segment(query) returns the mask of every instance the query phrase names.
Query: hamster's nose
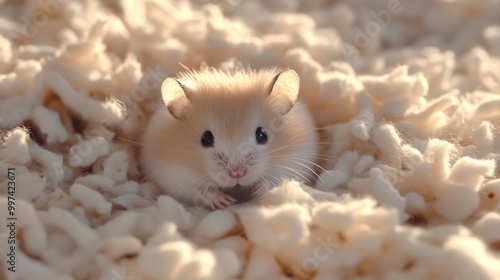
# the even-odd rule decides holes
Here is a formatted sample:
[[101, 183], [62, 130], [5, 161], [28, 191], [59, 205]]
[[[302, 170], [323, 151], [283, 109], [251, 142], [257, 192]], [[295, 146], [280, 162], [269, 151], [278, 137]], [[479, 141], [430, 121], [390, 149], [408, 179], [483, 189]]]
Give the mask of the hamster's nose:
[[247, 174], [247, 170], [246, 166], [242, 165], [235, 165], [237, 166], [233, 166], [229, 167], [228, 171], [228, 175], [233, 178], [240, 178], [246, 175]]

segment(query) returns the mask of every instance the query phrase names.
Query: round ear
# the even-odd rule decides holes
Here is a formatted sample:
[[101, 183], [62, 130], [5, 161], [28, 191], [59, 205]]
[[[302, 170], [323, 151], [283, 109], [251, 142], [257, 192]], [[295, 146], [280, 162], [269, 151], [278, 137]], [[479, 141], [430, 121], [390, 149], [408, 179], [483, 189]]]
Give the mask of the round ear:
[[287, 113], [295, 104], [297, 100], [299, 92], [300, 84], [300, 79], [298, 75], [294, 70], [288, 69], [278, 74], [274, 79], [271, 85], [271, 88], [268, 99], [270, 97], [272, 106], [276, 109], [278, 113], [282, 115]]
[[161, 92], [163, 101], [165, 105], [169, 111], [176, 119], [181, 120], [186, 119], [183, 113], [185, 108], [189, 103], [188, 94], [187, 89], [176, 79], [172, 78], [168, 78], [163, 81], [161, 88]]

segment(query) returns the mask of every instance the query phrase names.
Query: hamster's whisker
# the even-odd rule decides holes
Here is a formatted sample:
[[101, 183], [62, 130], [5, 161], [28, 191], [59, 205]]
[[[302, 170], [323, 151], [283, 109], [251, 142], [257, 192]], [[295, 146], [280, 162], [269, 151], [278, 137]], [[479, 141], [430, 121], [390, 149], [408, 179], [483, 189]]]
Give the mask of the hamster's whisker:
[[262, 183], [262, 181], [267, 184], [269, 184], [269, 181], [261, 175], [261, 176], [258, 177], [258, 181], [261, 181]]
[[[296, 154], [299, 155], [308, 155], [312, 156], [317, 159], [321, 159], [323, 160], [330, 161], [334, 158], [331, 156], [330, 156], [313, 152], [310, 152], [304, 151]], [[287, 145], [289, 146], [284, 146], [274, 150], [273, 150], [267, 153], [269, 154], [267, 155], [274, 156], [273, 154], [283, 149], [292, 148], [295, 146], [293, 145]]]
[[[290, 177], [277, 178], [276, 176], [277, 181], [277, 185], [278, 185], [282, 183], [284, 179], [288, 178], [289, 179], [294, 179], [298, 177], [294, 173], [287, 170], [280, 170], [277, 168], [270, 167], [270, 170], [274, 170], [285, 174]], [[311, 184], [313, 183], [310, 179], [304, 178], [303, 179], [307, 182], [305, 183]], [[292, 169], [292, 171], [298, 172], [296, 171]], [[302, 174], [301, 176], [303, 177]]]
[[[200, 204], [202, 195], [203, 195], [202, 189], [199, 187], [197, 188], [186, 188], [182, 191], [185, 191], [187, 195], [188, 195], [193, 198], [192, 199], [193, 203], [196, 205]], [[175, 190], [178, 192], [179, 192], [179, 190]]]
[[[187, 183], [186, 184], [186, 188], [187, 188], [191, 190], [195, 189], [190, 187], [192, 185], [196, 185], [197, 183], [206, 179], [210, 177], [206, 174], [204, 174], [197, 177], [196, 177], [192, 180]], [[182, 188], [178, 189], [181, 190], [182, 190]]]
[[[283, 156], [272, 156], [269, 158], [280, 159], [284, 159], [288, 158], [303, 161], [301, 162], [309, 163], [317, 167], [323, 171], [327, 172], [327, 170], [323, 168], [323, 167], [316, 163], [312, 161], [302, 158], [297, 157]], [[299, 155], [309, 155], [307, 154], [296, 154]]]
[[[294, 155], [305, 156], [313, 156], [318, 159], [328, 160], [332, 160], [334, 158], [330, 156], [318, 155], [315, 153], [301, 152], [299, 153], [294, 153]], [[271, 157], [275, 157], [280, 155], [275, 155]]]
[[286, 149], [297, 147], [303, 146], [304, 144], [305, 143], [300, 143], [298, 144], [294, 144], [282, 146], [273, 150], [269, 151], [268, 154], [272, 154], [279, 151]]
[[[272, 184], [275, 186], [279, 185], [283, 180], [283, 178], [280, 179], [280, 178], [271, 174], [267, 174], [267, 176], [272, 177], [274, 183]], [[270, 167], [270, 171], [271, 171], [275, 170], [283, 173], [287, 175], [293, 177], [291, 178], [295, 177], [295, 175], [287, 170], [279, 170], [276, 168]]]
[[117, 139], [118, 139], [131, 143], [142, 146], [144, 146], [144, 144], [139, 142], [138, 142], [128, 139], [118, 136]]
[[202, 204], [203, 202], [203, 196], [206, 196], [206, 193], [209, 187], [207, 182], [206, 184], [198, 186], [194, 188], [187, 188], [190, 196], [192, 197], [194, 203], [197, 204]]
[[300, 142], [302, 143], [291, 144], [283, 146], [280, 147], [273, 150], [269, 151], [269, 154], [274, 153], [281, 150], [291, 148], [303, 146], [307, 144], [320, 144], [318, 145], [325, 144], [335, 144], [332, 142]]
[[[318, 178], [324, 183], [323, 179], [320, 176], [320, 175], [311, 168], [308, 166], [298, 161], [297, 158], [285, 156], [280, 159], [291, 162], [296, 163], [308, 169]], [[307, 163], [313, 163], [307, 160], [303, 160]], [[317, 166], [319, 166], [318, 164]]]
[[187, 193], [191, 198], [192, 196], [192, 200], [195, 205], [202, 204], [203, 202], [203, 201], [202, 197], [206, 195], [206, 191], [205, 190], [208, 184], [207, 182], [207, 184], [193, 188], [187, 188]]
[[206, 179], [210, 177], [208, 176], [210, 175], [204, 174], [197, 177], [193, 180], [192, 180], [187, 183], [185, 188], [187, 188], [191, 190], [191, 191], [195, 189], [201, 189], [200, 191], [205, 189], [208, 182], [204, 185], [200, 186], [197, 188], [191, 188], [191, 185], [196, 185], [195, 183]]
[[[265, 175], [260, 175], [259, 178], [259, 180], [261, 180], [265, 182], [270, 185], [274, 185], [268, 181], [270, 180], [268, 180], [263, 176]], [[274, 177], [275, 180], [276, 178], [276, 176], [269, 174], [267, 174], [269, 177]], [[274, 179], [272, 178], [270, 178], [272, 179]]]
[[327, 156], [323, 156], [319, 155], [321, 156], [317, 156], [317, 159], [320, 159], [330, 161], [334, 158], [333, 157]]
[[302, 163], [295, 159], [298, 159], [306, 163], [310, 163], [316, 166], [321, 168], [322, 167], [318, 165], [311, 161], [297, 157], [293, 157], [287, 156], [283, 155], [285, 156], [271, 156], [270, 158], [276, 159], [289, 161], [297, 163], [305, 167], [317, 175], [310, 167]]
[[198, 176], [195, 180], [193, 180], [188, 183], [187, 183], [185, 188], [180, 188], [175, 190], [175, 194], [186, 192], [191, 196], [193, 197], [193, 201], [195, 201], [195, 203], [201, 203], [202, 197], [206, 195], [206, 191], [207, 193], [210, 188], [210, 184], [208, 182], [202, 185], [197, 186], [193, 188], [191, 187], [190, 186], [202, 180], [206, 179], [209, 176], [205, 174], [205, 175]]
[[[287, 169], [302, 177], [305, 180], [310, 183], [312, 183], [310, 179], [309, 179], [300, 172], [289, 167], [275, 164], [267, 164], [271, 166], [276, 166], [278, 167]], [[277, 167], [276, 170], [279, 170]]]
[[280, 179], [277, 177], [271, 174], [266, 174], [270, 177], [273, 177], [269, 179], [275, 180], [270, 182], [262, 176], [261, 177], [261, 178], [273, 187], [279, 184], [280, 183]]
[[204, 185], [197, 188], [196, 189], [200, 191], [198, 193], [200, 197], [202, 196], [209, 197], [213, 195], [213, 193], [220, 191], [218, 187], [215, 185], [208, 183], [204, 184]]

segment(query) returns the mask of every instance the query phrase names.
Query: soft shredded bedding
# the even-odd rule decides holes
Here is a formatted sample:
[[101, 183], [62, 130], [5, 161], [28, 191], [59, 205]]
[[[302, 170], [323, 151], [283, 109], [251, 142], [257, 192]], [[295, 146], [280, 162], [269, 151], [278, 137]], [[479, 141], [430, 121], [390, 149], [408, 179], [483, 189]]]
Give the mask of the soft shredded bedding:
[[[0, 253], [2, 279], [98, 279], [102, 280], [179, 279], [500, 279], [500, 21], [500, 0], [467, 1], [463, 0], [423, 1], [399, 0], [379, 1], [278, 0], [272, 1], [215, 0], [169, 1], [80, 1], [62, 0], [18, 1], [0, 0]], [[241, 65], [256, 69], [270, 67], [293, 68], [301, 78], [300, 94], [331, 141], [320, 157], [327, 160], [316, 186], [288, 180], [257, 199], [216, 211], [184, 205], [163, 192], [140, 171], [139, 158], [141, 137], [154, 108], [160, 104], [161, 81], [185, 68], [198, 69], [204, 65], [224, 68]]]

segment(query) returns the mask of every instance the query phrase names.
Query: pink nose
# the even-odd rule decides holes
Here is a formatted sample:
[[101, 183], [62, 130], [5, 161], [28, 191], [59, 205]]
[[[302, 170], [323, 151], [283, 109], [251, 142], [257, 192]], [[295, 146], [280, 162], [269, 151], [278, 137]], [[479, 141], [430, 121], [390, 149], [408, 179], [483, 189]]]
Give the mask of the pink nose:
[[240, 178], [246, 175], [247, 174], [247, 170], [245, 166], [241, 165], [236, 165], [238, 166], [231, 166], [228, 170], [228, 175], [233, 178]]

